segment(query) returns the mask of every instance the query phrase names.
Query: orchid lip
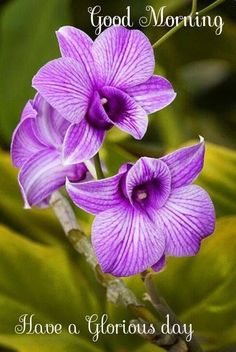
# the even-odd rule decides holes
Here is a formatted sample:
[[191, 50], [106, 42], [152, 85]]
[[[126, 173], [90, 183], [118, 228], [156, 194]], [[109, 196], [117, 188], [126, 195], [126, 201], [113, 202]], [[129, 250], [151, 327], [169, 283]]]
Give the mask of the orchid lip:
[[100, 95], [98, 91], [94, 91], [96, 92], [94, 93], [90, 104], [90, 108], [89, 108], [87, 113], [86, 116], [87, 121], [94, 127], [98, 129], [107, 130], [109, 130], [113, 125], [107, 114], [108, 103], [108, 99], [105, 97]]
[[94, 93], [90, 102], [90, 106], [87, 113], [86, 117], [88, 122], [93, 126], [98, 129], [109, 130], [113, 125], [122, 124], [126, 120], [132, 105], [129, 99], [126, 94], [122, 91], [113, 87], [108, 86], [104, 86], [98, 90], [94, 92]]

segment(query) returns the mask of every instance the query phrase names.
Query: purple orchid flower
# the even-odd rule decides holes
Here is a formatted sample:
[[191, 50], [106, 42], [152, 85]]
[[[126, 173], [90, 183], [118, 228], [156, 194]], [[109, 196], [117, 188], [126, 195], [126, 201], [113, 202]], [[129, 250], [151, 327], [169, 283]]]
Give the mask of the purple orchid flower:
[[200, 186], [190, 184], [198, 176], [203, 166], [205, 145], [202, 139], [199, 144], [193, 146], [180, 149], [173, 153], [159, 159], [144, 157], [140, 158], [134, 165], [130, 164], [123, 165], [117, 175], [106, 179], [78, 184], [67, 180], [66, 187], [69, 194], [76, 205], [90, 213], [96, 215], [92, 228], [92, 242], [102, 270], [117, 276], [127, 276], [139, 273], [150, 267], [158, 271], [163, 267], [166, 255], [177, 256], [186, 256], [195, 255], [198, 251], [203, 238], [213, 233], [215, 224], [215, 216], [214, 207], [208, 194]]
[[68, 166], [63, 166], [62, 161], [61, 150], [65, 134], [69, 126], [69, 122], [60, 116], [57, 111], [50, 106], [40, 95], [36, 95], [35, 99], [27, 102], [22, 114], [21, 120], [13, 135], [11, 149], [11, 153], [13, 164], [20, 169], [19, 178], [19, 182], [24, 200], [25, 204], [25, 208], [29, 208], [33, 205], [37, 205], [42, 207], [48, 205], [48, 200], [50, 195], [65, 184], [66, 177], [72, 181], [79, 181], [85, 179], [87, 171], [85, 164], [81, 163]]
[[139, 30], [129, 30], [120, 26], [114, 26], [107, 29], [93, 42], [85, 33], [73, 27], [66, 26], [59, 29], [57, 33], [62, 58], [51, 61], [41, 68], [33, 79], [33, 86], [61, 115], [71, 123], [66, 135], [62, 148], [64, 163], [71, 164], [80, 162], [89, 159], [96, 154], [103, 142], [106, 132], [114, 125], [130, 134], [137, 139], [141, 139], [145, 134], [148, 123], [147, 115], [163, 108], [172, 102], [176, 95], [170, 83], [164, 77], [153, 75], [155, 62], [153, 50], [148, 38]]

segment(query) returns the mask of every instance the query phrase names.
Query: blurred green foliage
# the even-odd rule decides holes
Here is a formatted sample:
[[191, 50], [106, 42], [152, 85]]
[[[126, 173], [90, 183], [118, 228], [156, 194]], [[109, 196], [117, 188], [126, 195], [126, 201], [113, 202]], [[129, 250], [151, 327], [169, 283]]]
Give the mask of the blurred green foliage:
[[[133, 319], [123, 307], [107, 304], [104, 299], [104, 290], [97, 282], [84, 260], [78, 256], [67, 242], [61, 229], [50, 209], [25, 211], [17, 183], [17, 170], [12, 168], [8, 153], [11, 137], [25, 103], [34, 93], [31, 84], [32, 77], [44, 63], [59, 56], [55, 32], [62, 25], [71, 24], [83, 29], [94, 38], [94, 30], [91, 26], [87, 8], [98, 3], [94, 0], [9, 0], [0, 2], [0, 147], [5, 150], [0, 157], [0, 332], [0, 351], [34, 352], [61, 351], [151, 352], [159, 349], [144, 343], [140, 337], [120, 335], [102, 337], [97, 344], [92, 343], [83, 318], [87, 314], [108, 312], [112, 322]], [[225, 23], [222, 36], [216, 36], [213, 28], [185, 28], [160, 46], [155, 54], [157, 60], [156, 73], [165, 75], [173, 84], [177, 93], [177, 98], [171, 106], [151, 116], [148, 132], [142, 141], [137, 142], [115, 128], [111, 130], [102, 150], [102, 156], [109, 174], [114, 174], [122, 163], [142, 155], [157, 157], [199, 135], [203, 135], [207, 142], [206, 156], [204, 169], [197, 182], [207, 190], [214, 202], [218, 219], [215, 235], [203, 242], [201, 252], [195, 258], [169, 258], [167, 268], [156, 277], [156, 286], [184, 321], [192, 323], [206, 350], [210, 352], [231, 352], [236, 350], [235, 252], [236, 238], [236, 154], [235, 149], [236, 111], [235, 88], [236, 29], [233, 1], [228, 0], [210, 15], [222, 15]], [[148, 3], [157, 9], [167, 4], [168, 14], [179, 15], [188, 14], [191, 6], [190, 0], [151, 0], [114, 2], [101, 0], [102, 15], [124, 15], [126, 6], [130, 5], [136, 26]], [[14, 328], [20, 315], [26, 312], [36, 314], [38, 322], [60, 322], [65, 327], [73, 321], [80, 326], [81, 334], [76, 336], [65, 333], [57, 336], [15, 335]], [[126, 279], [127, 283], [141, 299], [145, 290], [139, 276]], [[83, 230], [89, 233], [92, 217], [79, 209], [75, 209]], [[166, 29], [150, 27], [144, 30], [153, 43], [165, 33]], [[199, 7], [206, 6], [210, 1], [201, 0]]]

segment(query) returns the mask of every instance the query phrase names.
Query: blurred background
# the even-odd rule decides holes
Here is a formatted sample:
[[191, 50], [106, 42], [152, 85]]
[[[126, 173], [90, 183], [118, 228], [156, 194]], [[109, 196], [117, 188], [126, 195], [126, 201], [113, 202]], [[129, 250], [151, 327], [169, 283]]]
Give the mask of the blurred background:
[[[83, 317], [88, 314], [109, 312], [111, 322], [133, 319], [123, 308], [112, 306], [104, 301], [104, 290], [98, 284], [83, 259], [77, 255], [66, 241], [58, 223], [50, 209], [25, 211], [17, 183], [17, 170], [12, 167], [9, 155], [11, 135], [19, 120], [22, 109], [28, 99], [33, 97], [34, 91], [31, 87], [31, 78], [44, 63], [60, 56], [54, 31], [64, 25], [74, 25], [95, 38], [94, 29], [91, 25], [88, 7], [98, 5], [102, 7], [101, 15], [124, 16], [127, 6], [131, 6], [132, 17], [138, 29], [138, 19], [143, 16], [146, 5], [151, 5], [158, 11], [161, 6], [166, 6], [166, 15], [189, 15], [192, 1], [186, 0], [93, 1], [89, 0], [0, 0], [0, 224], [0, 351], [43, 352], [53, 349], [57, 351], [112, 351], [123, 352], [130, 351], [147, 352], [159, 349], [132, 335], [102, 336], [97, 344], [92, 343]], [[199, 135], [203, 135], [207, 143], [205, 165], [198, 182], [209, 192], [214, 202], [218, 219], [215, 235], [204, 241], [199, 255], [193, 258], [169, 258], [167, 268], [156, 277], [156, 284], [171, 306], [184, 321], [191, 323], [206, 351], [215, 352], [236, 352], [236, 282], [235, 278], [236, 220], [236, 97], [236, 1], [227, 0], [209, 14], [213, 17], [220, 14], [224, 22], [223, 33], [217, 37], [214, 27], [184, 28], [165, 42], [155, 51], [156, 63], [156, 73], [163, 75], [171, 81], [177, 93], [177, 98], [170, 106], [151, 116], [147, 134], [140, 143], [120, 131], [112, 128], [101, 152], [110, 174], [114, 174], [122, 162], [135, 159], [141, 155], [158, 157], [171, 150], [197, 139]], [[61, 322], [65, 327], [72, 321], [80, 326], [81, 334], [77, 336], [64, 333], [58, 336], [16, 335], [13, 330], [22, 313], [36, 314], [37, 322]], [[165, 33], [167, 28], [153, 27], [141, 28], [153, 43]], [[125, 280], [141, 299], [144, 290], [140, 277], [133, 277]], [[92, 217], [76, 209], [82, 228], [89, 234]], [[199, 10], [214, 1], [198, 0]]]

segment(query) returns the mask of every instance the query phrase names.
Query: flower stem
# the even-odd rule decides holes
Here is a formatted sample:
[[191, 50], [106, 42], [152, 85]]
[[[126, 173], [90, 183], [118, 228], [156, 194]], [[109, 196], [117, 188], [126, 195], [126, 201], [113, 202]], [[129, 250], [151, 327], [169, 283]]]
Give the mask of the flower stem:
[[[158, 40], [153, 44], [153, 48], [155, 49], [168, 39], [174, 34], [178, 31], [184, 26], [185, 22], [183, 19], [179, 24], [171, 29]], [[198, 16], [200, 16], [213, 9], [218, 6], [226, 0], [216, 0], [215, 2], [203, 9], [199, 11], [198, 12]], [[193, 0], [192, 3], [192, 9], [190, 14], [188, 15], [192, 17], [193, 17], [196, 15], [197, 9], [197, 0]]]
[[61, 224], [66, 236], [73, 246], [76, 251], [85, 256], [88, 263], [96, 273], [97, 277], [107, 288], [109, 290], [112, 285], [113, 293], [113, 297], [110, 291], [110, 298], [113, 303], [117, 303], [120, 299], [124, 305], [132, 305], [136, 306], [140, 305], [137, 299], [132, 292], [127, 288], [122, 280], [114, 277], [110, 275], [104, 274], [99, 267], [93, 248], [89, 239], [83, 232], [80, 228], [74, 213], [67, 199], [58, 192], [54, 192], [51, 197], [50, 204], [54, 212]]
[[[183, 327], [183, 323], [179, 320], [175, 314], [164, 299], [164, 298], [160, 297], [154, 284], [153, 279], [154, 274], [151, 272], [145, 271], [143, 274], [143, 280], [144, 282], [152, 304], [157, 311], [164, 320], [166, 319], [167, 315], [169, 316], [169, 320], [171, 328], [174, 324], [178, 324], [181, 327]], [[186, 342], [188, 346], [188, 351], [191, 352], [203, 352], [203, 351], [200, 345], [197, 340], [194, 336], [192, 336], [191, 341], [187, 341], [187, 334], [183, 333], [182, 335], [185, 339]]]
[[196, 13], [197, 9], [197, 0], [192, 0], [192, 5], [191, 14], [192, 14]]
[[94, 163], [96, 171], [97, 177], [97, 179], [102, 179], [106, 177], [104, 176], [102, 168], [100, 159], [99, 152], [94, 156], [93, 160], [94, 158]]

